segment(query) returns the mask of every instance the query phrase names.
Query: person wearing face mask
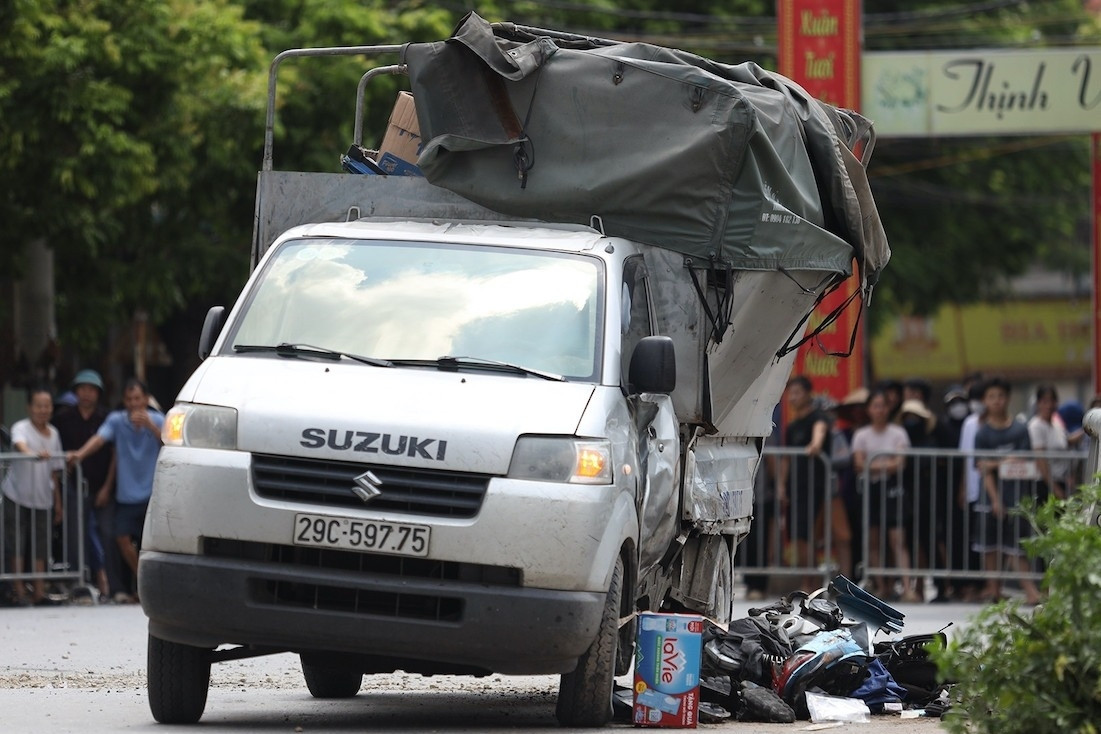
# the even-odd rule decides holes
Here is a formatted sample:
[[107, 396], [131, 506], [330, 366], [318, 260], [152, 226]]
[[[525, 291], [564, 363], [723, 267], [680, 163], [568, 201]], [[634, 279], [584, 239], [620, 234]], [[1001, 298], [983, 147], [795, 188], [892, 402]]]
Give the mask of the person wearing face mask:
[[[964, 419], [972, 412], [966, 394], [960, 386], [954, 386], [945, 393], [945, 425], [958, 434]], [[955, 440], [958, 445], [958, 435]]]

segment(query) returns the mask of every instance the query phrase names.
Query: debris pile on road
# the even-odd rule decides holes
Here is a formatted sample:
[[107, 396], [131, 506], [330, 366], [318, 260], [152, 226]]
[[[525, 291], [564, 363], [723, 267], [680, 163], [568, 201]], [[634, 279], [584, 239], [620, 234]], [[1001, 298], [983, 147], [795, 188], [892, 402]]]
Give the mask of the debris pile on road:
[[[827, 587], [811, 594], [795, 591], [764, 607], [750, 609], [748, 615], [722, 627], [710, 621], [705, 624], [700, 672], [700, 723], [717, 723], [728, 720], [790, 724], [798, 719], [818, 721], [862, 721], [869, 715], [899, 713], [905, 709], [922, 711], [921, 715], [940, 716], [947, 708], [949, 682], [943, 681], [929, 655], [930, 648], [947, 643], [944, 631], [903, 636], [904, 614], [839, 574]], [[889, 639], [873, 640], [880, 632], [890, 635]]]

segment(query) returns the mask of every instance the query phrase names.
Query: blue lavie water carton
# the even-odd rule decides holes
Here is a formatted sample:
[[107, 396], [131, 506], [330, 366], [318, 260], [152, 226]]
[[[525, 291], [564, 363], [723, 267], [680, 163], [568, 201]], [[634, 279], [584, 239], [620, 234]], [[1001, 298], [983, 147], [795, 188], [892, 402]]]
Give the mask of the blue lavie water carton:
[[693, 728], [697, 726], [702, 638], [704, 619], [699, 615], [643, 613], [639, 615], [635, 662], [633, 722], [639, 726]]

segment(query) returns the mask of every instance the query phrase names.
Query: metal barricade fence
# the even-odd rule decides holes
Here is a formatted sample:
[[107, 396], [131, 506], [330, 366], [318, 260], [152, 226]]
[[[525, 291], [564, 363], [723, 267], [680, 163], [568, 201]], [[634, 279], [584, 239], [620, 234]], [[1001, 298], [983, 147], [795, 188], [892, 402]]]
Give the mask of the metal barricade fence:
[[[0, 454], [0, 485], [3, 489], [3, 499], [0, 505], [0, 585], [8, 595], [20, 584], [41, 580], [52, 590], [51, 599], [55, 599], [58, 591], [67, 596], [72, 587], [85, 584], [85, 535], [83, 479], [79, 465], [72, 471], [66, 471], [64, 455], [45, 459], [18, 452]], [[48, 509], [33, 510], [16, 503], [9, 496], [19, 473], [15, 468], [21, 464], [28, 466], [34, 463], [42, 463], [59, 472], [62, 509], [60, 517], [55, 517], [52, 499]]]
[[[900, 588], [904, 593], [912, 580], [926, 599], [933, 595], [920, 583], [930, 578], [941, 594], [989, 581], [999, 586], [1006, 582], [1037, 582], [1043, 575], [1042, 561], [1028, 557], [1021, 543], [1035, 533], [1030, 522], [1015, 511], [1024, 500], [1042, 504], [1054, 491], [1047, 481], [1053, 468], [1064, 481], [1064, 491], [1075, 491], [1084, 476], [1086, 457], [1077, 451], [970, 451], [912, 448], [905, 451], [868, 455], [867, 466], [859, 479], [862, 526], [865, 530], [862, 551], [864, 581], [888, 595]], [[902, 456], [906, 461], [894, 472], [882, 472], [871, 468], [879, 457]], [[997, 512], [983, 478], [982, 467], [987, 469], [1002, 508]]]
[[[745, 574], [747, 585], [752, 588], [755, 582], [779, 582], [787, 590], [803, 588], [813, 579], [815, 587], [826, 584], [838, 571], [834, 512], [837, 480], [827, 455], [810, 456], [800, 447], [766, 447], [755, 482], [754, 519], [749, 536], [739, 545], [735, 569]], [[780, 497], [781, 475], [786, 475], [784, 498]]]
[[[1087, 457], [1080, 452], [981, 452], [946, 449], [912, 449], [888, 454], [906, 458], [901, 468], [886, 475], [869, 469], [858, 475], [849, 465], [832, 466], [827, 455], [808, 457], [802, 448], [765, 447], [755, 486], [754, 519], [750, 534], [739, 547], [735, 566], [750, 589], [780, 586], [778, 593], [825, 584], [840, 571], [889, 596], [905, 591], [904, 576], [914, 580], [916, 589], [929, 577], [942, 595], [951, 587], [975, 586], [992, 579], [1000, 583], [1039, 579], [1043, 572], [1039, 562], [1029, 559], [1026, 569], [1017, 567], [1019, 541], [1028, 535], [1028, 524], [1009, 514], [1005, 522], [990, 522], [982, 490], [977, 504], [966, 502], [967, 473], [976, 461], [1000, 462], [1003, 475], [1015, 484], [1020, 495], [1042, 501], [1049, 490], [1044, 483], [1043, 462], [1062, 463], [1071, 492], [1088, 478]], [[779, 507], [778, 492], [780, 465], [788, 465], [787, 506]], [[880, 454], [867, 456], [869, 467]]]

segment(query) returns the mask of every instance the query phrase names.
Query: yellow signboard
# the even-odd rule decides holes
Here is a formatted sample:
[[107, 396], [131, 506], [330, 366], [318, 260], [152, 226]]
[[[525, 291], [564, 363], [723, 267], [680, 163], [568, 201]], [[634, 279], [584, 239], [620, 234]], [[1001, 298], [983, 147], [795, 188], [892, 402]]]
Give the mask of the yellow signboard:
[[1016, 301], [999, 304], [979, 304], [965, 307], [945, 306], [932, 317], [900, 317], [879, 332], [872, 341], [872, 367], [876, 379], [918, 377], [936, 380], [958, 380], [970, 372], [1041, 378], [1090, 376], [1092, 347], [1091, 305], [1088, 300], [1059, 300], [1055, 301]]

